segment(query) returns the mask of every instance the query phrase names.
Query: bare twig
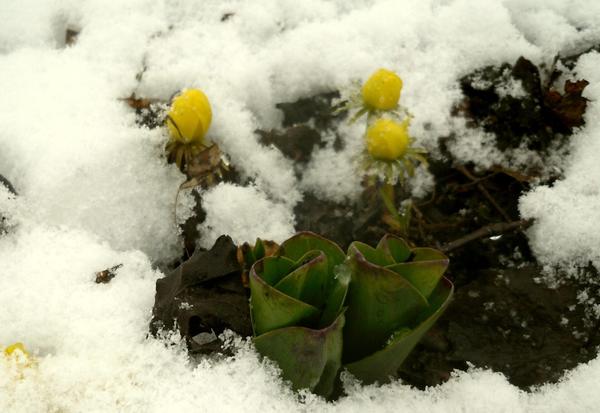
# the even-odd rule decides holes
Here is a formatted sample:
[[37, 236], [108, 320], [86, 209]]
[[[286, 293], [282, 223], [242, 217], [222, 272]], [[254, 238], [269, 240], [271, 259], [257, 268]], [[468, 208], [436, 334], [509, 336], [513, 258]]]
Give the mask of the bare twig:
[[505, 233], [517, 229], [521, 230], [525, 229], [531, 225], [533, 221], [531, 220], [521, 220], [505, 223], [496, 223], [487, 225], [465, 236], [450, 242], [441, 247], [442, 252], [448, 252], [460, 247], [470, 242], [483, 237], [488, 237]]
[[434, 185], [432, 190], [432, 194], [430, 198], [428, 200], [418, 204], [417, 203], [418, 207], [423, 207], [428, 205], [434, 202], [437, 196], [436, 190], [436, 186]]
[[443, 231], [455, 228], [463, 224], [464, 224], [464, 220], [458, 220], [460, 221], [450, 222], [444, 222], [428, 224], [426, 223], [423, 224], [423, 227], [430, 232]]
[[[500, 214], [508, 223], [511, 222], [511, 218], [505, 211], [496, 201], [481, 182], [477, 182], [477, 187], [480, 191], [488, 200]], [[470, 173], [464, 165], [458, 165], [453, 166], [462, 173], [469, 179], [474, 182], [478, 180], [478, 178]]]
[[461, 185], [458, 186], [459, 190], [462, 190], [478, 184], [492, 177], [497, 175], [497, 172], [494, 172], [479, 178], [477, 178], [468, 183]]
[[426, 219], [424, 215], [417, 206], [416, 204], [412, 203], [411, 206], [413, 210], [416, 214], [418, 224], [418, 228], [421, 239], [425, 239], [425, 234], [423, 230], [423, 224], [427, 223], [425, 222]]
[[497, 173], [501, 173], [510, 177], [521, 183], [528, 183], [532, 181], [537, 178], [536, 176], [526, 175], [518, 171], [505, 168], [501, 166], [495, 165], [492, 169]]

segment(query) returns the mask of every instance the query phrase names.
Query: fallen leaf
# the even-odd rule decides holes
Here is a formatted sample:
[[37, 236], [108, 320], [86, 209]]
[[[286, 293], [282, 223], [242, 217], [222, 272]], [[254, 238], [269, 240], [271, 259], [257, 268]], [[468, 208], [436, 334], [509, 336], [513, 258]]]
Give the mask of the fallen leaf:
[[573, 82], [566, 80], [564, 87], [564, 94], [552, 89], [545, 94], [545, 104], [556, 119], [559, 129], [565, 132], [570, 131], [572, 128], [582, 126], [585, 122], [583, 116], [586, 110], [588, 100], [581, 95], [589, 82], [585, 80], [581, 80]]
[[194, 353], [206, 353], [220, 349], [220, 340], [213, 339], [227, 328], [243, 336], [248, 336], [252, 334], [247, 293], [240, 280], [242, 269], [237, 259], [237, 249], [229, 236], [221, 236], [209, 251], [196, 250], [192, 256], [167, 276], [157, 281], [155, 301], [150, 329], [155, 336], [162, 330], [170, 330], [177, 328], [186, 341], [190, 351]]
[[112, 267], [96, 273], [95, 283], [99, 284], [101, 283], [105, 284], [110, 282], [116, 275], [117, 270], [123, 266], [123, 264], [119, 264]]
[[155, 99], [141, 98], [137, 98], [134, 92], [132, 95], [126, 98], [122, 98], [119, 100], [121, 100], [128, 104], [131, 108], [136, 109], [149, 109], [151, 104], [156, 102], [159, 101]]

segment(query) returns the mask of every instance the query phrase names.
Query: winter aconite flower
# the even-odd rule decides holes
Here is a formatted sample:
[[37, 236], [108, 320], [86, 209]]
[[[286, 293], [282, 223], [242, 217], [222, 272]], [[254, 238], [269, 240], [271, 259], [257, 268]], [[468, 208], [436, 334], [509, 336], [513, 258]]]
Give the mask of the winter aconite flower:
[[166, 117], [166, 123], [170, 133], [170, 139], [166, 148], [170, 162], [175, 162], [182, 171], [184, 170], [194, 156], [209, 146], [206, 139], [206, 135], [211, 123], [212, 117], [212, 112], [209, 100], [205, 94], [199, 89], [186, 89], [173, 98], [170, 109]]
[[400, 117], [409, 116], [408, 112], [399, 102], [403, 86], [403, 81], [396, 73], [388, 69], [380, 68], [371, 75], [362, 85], [358, 82], [351, 88], [348, 99], [336, 109], [337, 112], [346, 111], [356, 111], [351, 117], [351, 122], [355, 121], [367, 113], [369, 119], [375, 116], [379, 116], [384, 113]]
[[358, 109], [350, 118], [351, 124], [366, 114], [365, 146], [362, 167], [366, 174], [381, 180], [386, 184], [395, 185], [398, 181], [403, 182], [406, 175], [413, 176], [415, 168], [414, 163], [419, 162], [426, 166], [425, 149], [411, 147], [412, 140], [409, 133], [410, 122], [413, 117], [407, 109], [399, 103], [403, 86], [403, 82], [399, 75], [388, 69], [380, 68], [373, 73], [362, 85], [359, 92], [355, 90], [344, 104], [338, 107], [337, 111]]
[[203, 143], [204, 139], [212, 120], [212, 112], [210, 104], [205, 94], [200, 89], [187, 89], [173, 99], [170, 109], [167, 116], [167, 124], [172, 138], [177, 141], [183, 143]]
[[386, 183], [395, 184], [398, 180], [403, 181], [406, 175], [413, 176], [415, 167], [414, 163], [419, 162], [427, 166], [427, 161], [424, 156], [426, 150], [412, 146], [412, 139], [409, 133], [410, 122], [411, 118], [407, 117], [401, 121], [388, 117], [382, 117], [373, 121], [367, 128], [365, 135], [366, 147], [363, 166], [367, 174], [381, 177]]
[[362, 98], [365, 106], [372, 109], [379, 110], [392, 110], [397, 108], [403, 84], [402, 80], [395, 72], [381, 68], [371, 75], [371, 76], [363, 85], [361, 91]]
[[2, 349], [0, 346], [0, 357], [3, 357], [17, 368], [14, 371], [16, 379], [22, 379], [24, 375], [24, 370], [31, 367], [35, 366], [35, 360], [26, 349], [22, 343], [18, 342], [8, 346]]
[[26, 350], [23, 344], [19, 342], [17, 342], [5, 348], [3, 351], [4, 356], [8, 358], [13, 357], [19, 353], [21, 353], [24, 357], [28, 358], [29, 354]]
[[396, 160], [405, 155], [410, 144], [410, 138], [408, 132], [409, 123], [407, 119], [402, 122], [398, 122], [392, 119], [380, 118], [375, 121], [371, 126], [369, 126], [366, 133], [367, 147], [368, 152], [373, 158], [390, 161]]

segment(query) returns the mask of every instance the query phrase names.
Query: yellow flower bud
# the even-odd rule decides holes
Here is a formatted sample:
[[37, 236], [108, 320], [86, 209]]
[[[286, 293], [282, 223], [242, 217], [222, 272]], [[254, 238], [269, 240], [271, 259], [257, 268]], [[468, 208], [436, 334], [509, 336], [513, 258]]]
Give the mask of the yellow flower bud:
[[409, 120], [407, 119], [400, 123], [391, 119], [381, 118], [375, 121], [372, 125], [368, 127], [366, 134], [367, 148], [369, 154], [376, 159], [391, 161], [396, 160], [403, 156], [406, 152], [410, 143], [410, 139], [408, 131], [409, 124]]
[[19, 342], [17, 342], [3, 349], [2, 349], [0, 345], [0, 356], [3, 355], [5, 359], [9, 360], [16, 364], [17, 367], [15, 379], [23, 379], [24, 375], [24, 370], [36, 366], [37, 364], [36, 360], [32, 357], [23, 344]]
[[209, 101], [205, 94], [201, 90], [195, 89], [187, 89], [173, 99], [169, 113], [166, 121], [171, 135], [174, 140], [182, 143], [202, 143], [205, 136], [211, 123], [212, 117], [212, 113]]
[[7, 358], [8, 357], [12, 356], [15, 351], [19, 351], [23, 353], [25, 356], [29, 356], [29, 355], [25, 348], [23, 344], [19, 342], [18, 342], [9, 346], [4, 349], [4, 354]]
[[386, 69], [379, 69], [365, 82], [362, 88], [362, 98], [365, 105], [371, 109], [384, 110], [391, 110], [397, 107], [403, 84], [402, 79], [395, 73]]

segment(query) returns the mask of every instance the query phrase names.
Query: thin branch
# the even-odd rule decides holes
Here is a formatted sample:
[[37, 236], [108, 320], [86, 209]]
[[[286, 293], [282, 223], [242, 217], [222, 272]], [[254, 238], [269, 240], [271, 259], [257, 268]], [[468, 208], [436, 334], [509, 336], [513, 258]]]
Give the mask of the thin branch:
[[525, 220], [522, 220], [505, 223], [496, 223], [487, 225], [465, 236], [450, 242], [441, 247], [442, 252], [448, 252], [458, 248], [468, 243], [484, 237], [488, 237], [498, 235], [509, 232], [516, 229], [523, 230], [530, 226], [534, 221], [529, 219]]
[[494, 172], [479, 178], [477, 178], [468, 183], [461, 185], [458, 186], [459, 189], [468, 188], [474, 185], [476, 185], [497, 175], [498, 173], [499, 172]]
[[[511, 222], [511, 218], [505, 211], [496, 201], [481, 182], [477, 182], [477, 187], [480, 191], [488, 200], [506, 221], [507, 222]], [[474, 182], [477, 181], [478, 178], [470, 173], [464, 165], [455, 165], [454, 167], [462, 173], [469, 179]]]

